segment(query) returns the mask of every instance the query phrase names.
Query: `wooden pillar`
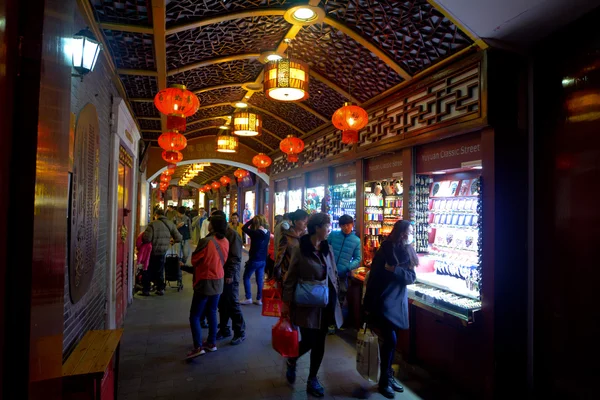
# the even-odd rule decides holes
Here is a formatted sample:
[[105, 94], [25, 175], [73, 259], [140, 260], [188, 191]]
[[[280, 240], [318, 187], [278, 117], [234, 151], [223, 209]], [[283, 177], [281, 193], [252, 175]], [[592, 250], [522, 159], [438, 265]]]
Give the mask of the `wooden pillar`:
[[358, 159], [355, 164], [356, 172], [356, 205], [357, 209], [356, 218], [356, 228], [358, 232], [358, 235], [361, 239], [361, 243], [365, 244], [364, 243], [364, 233], [365, 201], [364, 187], [365, 179], [365, 161], [362, 159]]

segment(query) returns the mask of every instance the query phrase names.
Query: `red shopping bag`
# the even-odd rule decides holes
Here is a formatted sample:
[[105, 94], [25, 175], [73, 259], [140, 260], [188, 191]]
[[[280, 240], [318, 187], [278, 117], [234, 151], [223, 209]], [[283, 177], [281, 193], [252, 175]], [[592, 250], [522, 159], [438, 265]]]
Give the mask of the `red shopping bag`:
[[266, 296], [263, 289], [263, 294], [262, 315], [270, 317], [281, 317], [282, 310], [283, 304], [280, 292], [277, 290], [270, 290], [270, 295]]
[[270, 279], [264, 283], [263, 292], [263, 296], [264, 298], [268, 298], [272, 296], [274, 292], [279, 292], [281, 295], [281, 291], [277, 282], [275, 279]]
[[287, 317], [283, 317], [272, 327], [272, 345], [275, 351], [276, 351], [284, 357], [298, 357], [299, 353], [299, 342], [298, 329], [292, 325], [291, 321]]

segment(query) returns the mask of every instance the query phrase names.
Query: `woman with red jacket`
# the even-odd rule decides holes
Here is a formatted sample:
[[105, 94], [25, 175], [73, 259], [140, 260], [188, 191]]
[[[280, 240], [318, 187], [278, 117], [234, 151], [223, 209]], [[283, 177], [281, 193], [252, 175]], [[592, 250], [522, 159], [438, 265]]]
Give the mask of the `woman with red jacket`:
[[[191, 359], [203, 355], [208, 351], [213, 352], [217, 350], [216, 344], [217, 324], [217, 309], [219, 298], [223, 291], [224, 279], [224, 266], [229, 250], [229, 243], [225, 236], [227, 229], [227, 222], [225, 218], [220, 216], [212, 216], [209, 223], [209, 235], [200, 240], [192, 256], [192, 267], [182, 265], [182, 269], [193, 274], [194, 290], [189, 320], [192, 333], [194, 349], [188, 353], [186, 358]], [[208, 342], [202, 343], [202, 334], [200, 320], [206, 309], [209, 328]]]

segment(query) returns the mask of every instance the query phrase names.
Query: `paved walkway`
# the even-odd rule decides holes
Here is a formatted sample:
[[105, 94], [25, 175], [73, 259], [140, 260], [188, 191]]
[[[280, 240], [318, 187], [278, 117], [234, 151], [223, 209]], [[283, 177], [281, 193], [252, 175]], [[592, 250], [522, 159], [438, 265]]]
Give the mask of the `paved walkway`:
[[[262, 317], [260, 307], [253, 305], [243, 307], [247, 328], [247, 340], [239, 346], [232, 346], [226, 341], [222, 341], [217, 352], [204, 355], [189, 363], [183, 360], [192, 343], [188, 317], [192, 294], [191, 285], [191, 275], [184, 273], [184, 290], [178, 293], [175, 289], [167, 289], [165, 296], [135, 297], [133, 304], [128, 310], [121, 353], [119, 399], [128, 400], [159, 399], [247, 400], [262, 399], [276, 400], [283, 399], [299, 400], [313, 397], [307, 395], [305, 381], [308, 374], [308, 355], [299, 360], [297, 384], [291, 386], [286, 383], [284, 361], [271, 347], [271, 327], [276, 322], [275, 318]], [[325, 358], [319, 374], [320, 379], [326, 390], [325, 399], [351, 399], [353, 391], [365, 382], [355, 370], [355, 351], [352, 345], [337, 336], [329, 336], [327, 340]], [[403, 400], [419, 399], [407, 389], [405, 393], [396, 395], [396, 399]], [[384, 398], [374, 390], [371, 399], [378, 400]], [[203, 337], [208, 333], [204, 330]]]

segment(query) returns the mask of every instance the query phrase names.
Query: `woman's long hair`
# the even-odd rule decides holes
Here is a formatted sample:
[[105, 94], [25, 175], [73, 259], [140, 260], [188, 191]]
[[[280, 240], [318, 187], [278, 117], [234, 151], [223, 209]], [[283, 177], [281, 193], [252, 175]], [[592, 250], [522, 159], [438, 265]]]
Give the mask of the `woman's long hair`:
[[412, 268], [419, 265], [419, 261], [418, 256], [414, 248], [411, 244], [404, 244], [404, 235], [408, 233], [408, 231], [411, 225], [411, 222], [406, 220], [400, 220], [395, 223], [391, 233], [385, 240], [390, 241], [393, 245], [398, 246], [402, 246], [407, 252], [409, 256]]
[[253, 218], [251, 226], [253, 230], [258, 230], [260, 226], [268, 230], [269, 228], [268, 223], [264, 215], [260, 214], [258, 214]]

